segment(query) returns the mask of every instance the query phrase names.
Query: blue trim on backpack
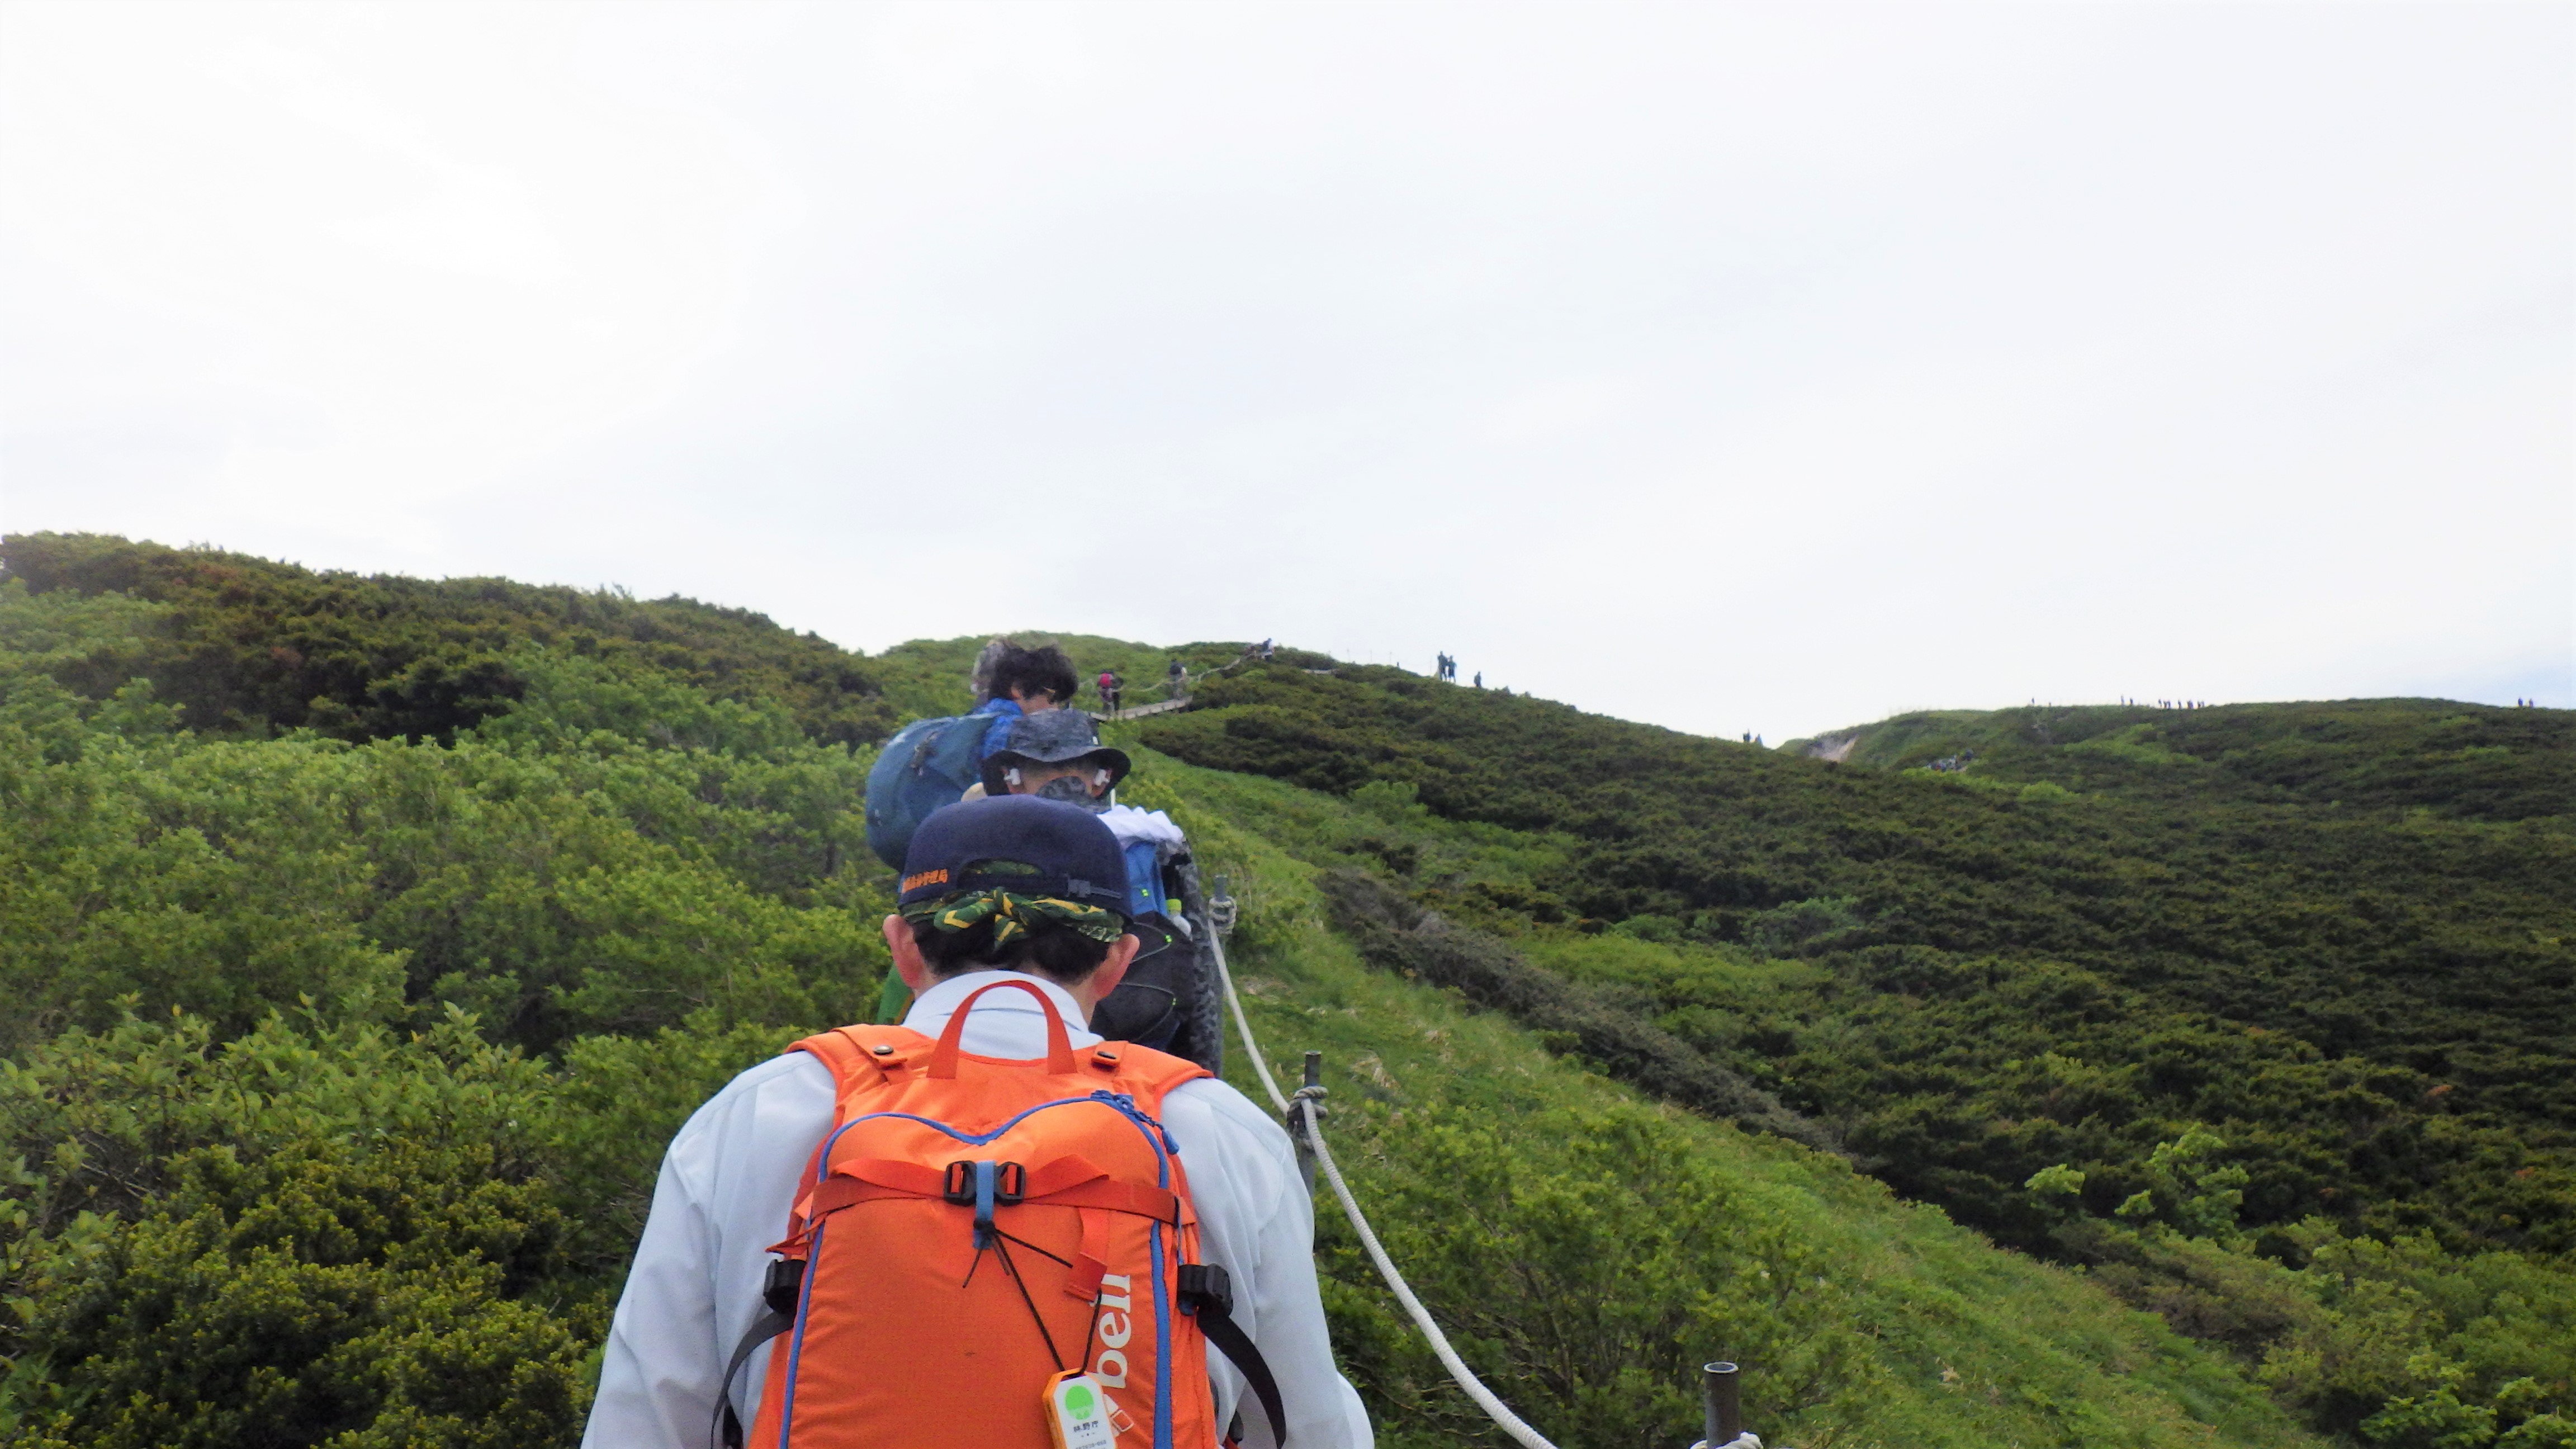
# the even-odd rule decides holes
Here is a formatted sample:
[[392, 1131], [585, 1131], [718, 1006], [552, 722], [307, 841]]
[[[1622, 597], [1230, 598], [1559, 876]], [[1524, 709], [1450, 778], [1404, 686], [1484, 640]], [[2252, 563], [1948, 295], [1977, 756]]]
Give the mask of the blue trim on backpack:
[[[912, 1121], [931, 1128], [968, 1145], [982, 1145], [994, 1140], [1030, 1115], [1052, 1107], [1103, 1100], [1114, 1107], [1129, 1100], [1104, 1093], [1094, 1093], [1085, 1097], [1054, 1099], [1027, 1108], [991, 1131], [980, 1135], [963, 1132], [945, 1123], [915, 1114], [899, 1112], [869, 1113], [849, 1120], [831, 1134], [817, 1158], [815, 1182], [819, 1184], [827, 1174], [829, 1155], [839, 1136], [862, 1122], [887, 1118]], [[1129, 1104], [1121, 1113], [1134, 1120], [1142, 1116]], [[1159, 1184], [1168, 1188], [1168, 1171]]]
[[791, 1342], [781, 1401], [779, 1449], [787, 1449], [792, 1421], [796, 1385], [808, 1310], [812, 1299], [812, 1284], [819, 1262], [827, 1223], [816, 1223], [804, 1281], [800, 1289], [795, 1330]]
[[1152, 1255], [1152, 1276], [1156, 1317], [1157, 1372], [1156, 1385], [1156, 1411], [1152, 1449], [1173, 1449], [1173, 1420], [1171, 1400], [1170, 1319], [1165, 1306], [1167, 1302], [1164, 1263], [1162, 1225], [1159, 1221], [1151, 1224], [1149, 1232]]
[[[1173, 1449], [1173, 1427], [1170, 1348], [1171, 1327], [1164, 1261], [1163, 1224], [1157, 1220], [1149, 1226], [1157, 1354], [1156, 1403], [1153, 1449]], [[1108, 1105], [1135, 1124], [1157, 1154], [1159, 1187], [1170, 1189], [1170, 1157], [1177, 1151], [1160, 1121], [1142, 1112], [1128, 1095], [1100, 1091], [1087, 1098]]]

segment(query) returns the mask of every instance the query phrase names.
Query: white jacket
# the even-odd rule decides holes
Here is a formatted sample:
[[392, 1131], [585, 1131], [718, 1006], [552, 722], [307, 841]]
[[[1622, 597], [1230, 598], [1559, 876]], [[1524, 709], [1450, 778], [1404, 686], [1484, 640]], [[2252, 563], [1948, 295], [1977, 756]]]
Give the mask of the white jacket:
[[1187, 843], [1184, 834], [1164, 811], [1147, 811], [1138, 807], [1120, 804], [1110, 806], [1100, 817], [1123, 846], [1145, 841], [1177, 848]]
[[[783, 1237], [797, 1181], [832, 1122], [835, 1096], [829, 1070], [807, 1053], [791, 1053], [743, 1072], [688, 1119], [666, 1152], [649, 1217], [611, 1328], [583, 1449], [698, 1449], [706, 1444], [724, 1364], [758, 1313], [768, 1246]], [[1237, 1296], [1234, 1316], [1258, 1345], [1277, 1378], [1296, 1449], [1372, 1449], [1372, 1434], [1359, 1398], [1334, 1367], [1312, 1259], [1312, 1209], [1285, 1130], [1231, 1086], [1200, 1079], [1167, 1094], [1162, 1119], [1178, 1150], [1200, 1221], [1201, 1257], [1226, 1268]], [[1044, 1014], [1025, 992], [1006, 990], [977, 1002], [964, 1034], [965, 1051], [1023, 1060], [1044, 1054]], [[1246, 1449], [1275, 1449], [1262, 1408], [1243, 1399], [1243, 1381], [1218, 1350], [1208, 1355], [1220, 1427], [1241, 1406]], [[903, 1025], [936, 1038], [967, 994], [1008, 973], [976, 971], [939, 983], [916, 999]], [[736, 1379], [735, 1402], [746, 1427], [756, 1414], [768, 1356], [764, 1346]], [[1096, 1043], [1068, 992], [1031, 977], [1055, 1000], [1077, 1049]]]

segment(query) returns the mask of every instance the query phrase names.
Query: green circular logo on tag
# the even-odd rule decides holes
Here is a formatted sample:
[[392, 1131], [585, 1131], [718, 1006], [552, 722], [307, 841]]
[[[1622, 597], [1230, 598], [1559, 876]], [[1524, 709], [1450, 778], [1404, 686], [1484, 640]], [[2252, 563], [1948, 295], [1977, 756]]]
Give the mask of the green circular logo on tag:
[[1093, 1392], [1081, 1385], [1077, 1384], [1069, 1387], [1065, 1396], [1065, 1405], [1070, 1415], [1078, 1420], [1090, 1417], [1095, 1405]]

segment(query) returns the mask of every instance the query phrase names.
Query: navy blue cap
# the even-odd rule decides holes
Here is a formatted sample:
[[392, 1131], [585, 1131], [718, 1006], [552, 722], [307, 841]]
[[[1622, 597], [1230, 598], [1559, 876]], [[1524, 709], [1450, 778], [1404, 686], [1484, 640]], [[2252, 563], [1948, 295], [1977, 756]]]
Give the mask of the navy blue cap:
[[963, 802], [934, 811], [918, 826], [906, 853], [898, 904], [904, 905], [966, 891], [998, 887], [1029, 895], [1052, 895], [1128, 915], [1124, 858], [1117, 838], [1097, 816], [1069, 803], [1032, 796], [1001, 796]]

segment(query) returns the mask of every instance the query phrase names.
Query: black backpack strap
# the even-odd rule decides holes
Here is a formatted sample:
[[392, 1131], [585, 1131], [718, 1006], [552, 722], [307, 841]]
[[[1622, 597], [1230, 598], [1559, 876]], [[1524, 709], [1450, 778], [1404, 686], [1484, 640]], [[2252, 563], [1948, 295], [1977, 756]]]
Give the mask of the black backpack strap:
[[734, 1351], [719, 1387], [718, 1405], [710, 1431], [710, 1446], [720, 1438], [725, 1449], [743, 1449], [746, 1432], [733, 1405], [731, 1394], [733, 1382], [753, 1353], [763, 1344], [794, 1327], [805, 1263], [791, 1258], [771, 1262], [763, 1294], [768, 1311], [750, 1326]]
[[1273, 1430], [1273, 1444], [1285, 1449], [1287, 1438], [1283, 1402], [1274, 1374], [1247, 1333], [1231, 1317], [1233, 1298], [1229, 1276], [1220, 1264], [1190, 1264], [1180, 1267], [1177, 1298], [1183, 1312], [1193, 1315], [1209, 1342], [1222, 1351], [1244, 1377], [1261, 1405]]

